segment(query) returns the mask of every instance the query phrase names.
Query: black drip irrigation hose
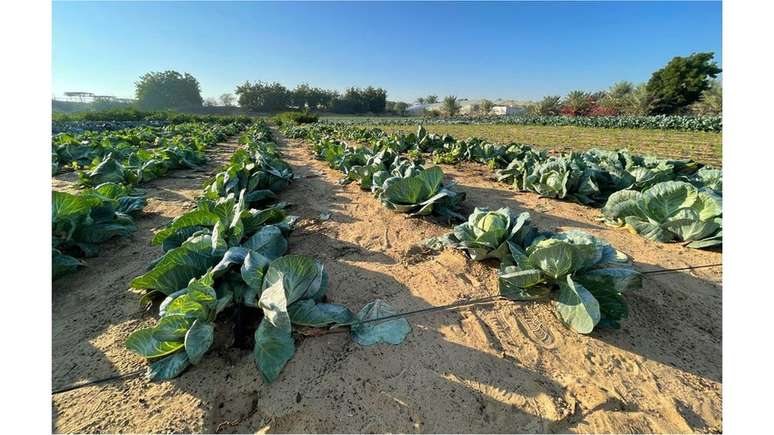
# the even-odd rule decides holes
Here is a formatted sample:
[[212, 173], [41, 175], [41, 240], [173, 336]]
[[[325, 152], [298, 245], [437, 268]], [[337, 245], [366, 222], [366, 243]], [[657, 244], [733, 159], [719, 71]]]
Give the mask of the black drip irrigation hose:
[[146, 371], [146, 369], [141, 369], [125, 374], [114, 375], [96, 380], [73, 384], [54, 390], [51, 394], [58, 394], [70, 391], [92, 385], [100, 384], [114, 380], [132, 378], [144, 374]]
[[640, 272], [641, 275], [650, 274], [669, 273], [678, 271], [698, 269], [703, 268], [718, 267], [722, 266], [722, 263], [715, 263], [717, 264], [712, 264], [696, 266], [690, 266], [678, 268], [667, 269], [663, 269], [647, 271]]
[[[395, 314], [378, 318], [335, 325], [327, 330], [328, 333], [346, 332], [343, 328], [349, 326], [384, 321], [399, 318], [404, 318], [413, 315], [426, 313], [450, 311], [460, 308], [494, 303], [500, 300], [521, 303], [531, 301], [516, 301], [505, 297], [501, 295], [495, 295], [474, 299], [470, 299], [456, 302], [446, 305], [429, 307], [412, 311]], [[121, 375], [116, 375], [96, 380], [73, 384], [54, 390], [51, 394], [58, 394], [89, 386], [103, 383], [115, 380], [131, 378], [141, 375], [147, 371], [144, 368], [136, 371]], [[696, 266], [690, 266], [678, 268], [654, 270], [639, 272], [644, 275], [650, 274], [671, 273], [680, 271], [714, 267], [721, 267], [721, 263]]]

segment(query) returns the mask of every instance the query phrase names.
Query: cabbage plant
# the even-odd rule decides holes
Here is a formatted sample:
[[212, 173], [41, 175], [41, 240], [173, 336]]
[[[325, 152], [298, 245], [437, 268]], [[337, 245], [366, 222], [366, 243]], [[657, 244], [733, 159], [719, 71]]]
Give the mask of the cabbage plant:
[[459, 220], [465, 219], [455, 210], [465, 198], [465, 193], [454, 191], [451, 186], [443, 186], [443, 172], [440, 167], [436, 166], [405, 177], [395, 176], [385, 179], [382, 185], [379, 198], [384, 206], [402, 213], [406, 213], [410, 216], [423, 216], [433, 214]]
[[[385, 342], [395, 344], [402, 342], [411, 329], [405, 319], [394, 319], [383, 322], [369, 322], [394, 312], [391, 307], [381, 301], [370, 302], [356, 315], [342, 305], [327, 302], [325, 296], [329, 281], [324, 266], [318, 261], [301, 255], [285, 255], [288, 248], [287, 236], [296, 218], [286, 215], [281, 204], [261, 210], [251, 208], [247, 199], [253, 194], [271, 186], [252, 182], [255, 174], [266, 172], [265, 162], [270, 161], [273, 169], [281, 171], [285, 164], [269, 143], [257, 144], [270, 138], [267, 127], [257, 124], [243, 136], [248, 143], [205, 190], [206, 194], [194, 209], [178, 217], [155, 236], [153, 243], [162, 245], [165, 253], [151, 265], [148, 271], [132, 281], [131, 287], [148, 290], [141, 301], [147, 304], [154, 296], [164, 296], [159, 308], [160, 318], [154, 326], [136, 330], [126, 340], [126, 348], [149, 360], [148, 377], [154, 380], [173, 379], [190, 366], [198, 364], [213, 344], [220, 321], [231, 317], [235, 331], [246, 328], [242, 316], [246, 313], [256, 314], [259, 322], [254, 332], [254, 360], [265, 382], [274, 382], [295, 352], [294, 332], [306, 328], [349, 327], [354, 339], [363, 345]], [[242, 188], [236, 195], [235, 188]]]
[[104, 183], [92, 189], [87, 189], [76, 194], [56, 191], [52, 192], [52, 262], [54, 279], [85, 264], [77, 258], [97, 256], [98, 252], [98, 245], [118, 236], [127, 236], [137, 230], [131, 215], [143, 210], [145, 199], [141, 192], [134, 191], [126, 186], [114, 183]]
[[644, 191], [623, 190], [612, 194], [602, 210], [604, 222], [612, 226], [623, 227], [648, 239], [660, 242], [670, 242], [674, 241], [689, 242], [687, 246], [693, 248], [708, 248], [722, 245], [722, 197], [707, 188], [698, 189], [690, 183], [678, 181], [659, 183]]
[[575, 231], [567, 233], [542, 234], [527, 245], [509, 241], [510, 258], [505, 259], [498, 277], [500, 294], [510, 299], [523, 301], [553, 299], [555, 303], [557, 314], [564, 324], [575, 332], [588, 334], [597, 326], [620, 327], [620, 321], [628, 316], [628, 308], [623, 296], [624, 292], [641, 288], [641, 275], [633, 269], [627, 256], [600, 239], [580, 231]]
[[536, 227], [531, 223], [529, 212], [523, 212], [517, 216], [508, 208], [503, 208], [493, 211], [486, 208], [475, 208], [474, 212], [470, 215], [465, 223], [455, 226], [453, 232], [445, 238], [440, 240], [442, 244], [466, 251], [474, 261], [480, 261], [491, 258], [502, 260], [510, 254], [508, 243], [515, 243], [527, 246], [538, 233]]

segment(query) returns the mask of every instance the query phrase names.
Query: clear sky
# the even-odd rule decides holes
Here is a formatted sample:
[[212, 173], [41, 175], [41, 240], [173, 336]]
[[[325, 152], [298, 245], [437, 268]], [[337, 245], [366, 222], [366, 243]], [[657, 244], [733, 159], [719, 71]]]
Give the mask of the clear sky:
[[316, 86], [341, 90], [349, 86], [380, 86], [386, 88], [390, 100], [412, 101], [421, 95], [455, 95], [462, 98], [492, 98], [535, 99], [551, 94], [563, 95], [574, 89], [600, 90], [619, 80], [642, 82], [673, 57], [700, 51], [712, 51], [721, 63], [721, 2], [489, 3], [169, 3], [53, 3], [53, 93], [58, 96], [67, 91], [83, 91], [133, 98], [135, 81], [145, 72], [172, 69], [193, 74], [200, 82], [204, 98], [232, 91], [246, 80], [278, 81], [290, 88], [304, 81]]

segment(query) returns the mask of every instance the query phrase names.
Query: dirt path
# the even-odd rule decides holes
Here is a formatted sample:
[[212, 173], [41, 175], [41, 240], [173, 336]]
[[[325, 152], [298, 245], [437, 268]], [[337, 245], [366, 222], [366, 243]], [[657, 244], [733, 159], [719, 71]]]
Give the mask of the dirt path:
[[[262, 429], [274, 432], [670, 432], [721, 431], [721, 338], [719, 273], [712, 271], [659, 276], [648, 280], [643, 290], [629, 297], [631, 316], [620, 331], [602, 331], [586, 337], [566, 331], [548, 306], [505, 304], [409, 318], [413, 330], [403, 345], [360, 347], [343, 334], [305, 339], [274, 385], [262, 383], [249, 351], [221, 347], [211, 350], [201, 363], [174, 381], [154, 384], [138, 379], [85, 388], [54, 397], [54, 429], [58, 431], [115, 432], [254, 432]], [[449, 230], [428, 220], [410, 219], [383, 208], [378, 201], [355, 185], [338, 186], [339, 173], [312, 159], [304, 143], [289, 140], [284, 147], [285, 157], [299, 177], [281, 196], [302, 219], [290, 239], [290, 252], [313, 256], [324, 262], [330, 277], [329, 299], [355, 310], [378, 296], [402, 311], [490, 294], [497, 288], [494, 268], [469, 261], [460, 253], [448, 250], [437, 256], [407, 261], [412, 245]], [[54, 384], [132, 371], [144, 363], [123, 349], [122, 338], [147, 318], [136, 315], [136, 298], [125, 290], [127, 281], [142, 270], [159, 251], [136, 239], [122, 260], [113, 259], [94, 279], [103, 283], [94, 286], [88, 279], [73, 279], [70, 291], [54, 290]], [[720, 256], [649, 243], [636, 236], [592, 224], [583, 207], [514, 194], [475, 173], [482, 168], [468, 167], [460, 169], [446, 168], [468, 194], [467, 205], [510, 206], [516, 210], [531, 209], [538, 225], [581, 229], [602, 235], [621, 249], [636, 256], [640, 268], [710, 262]], [[73, 287], [74, 282], [87, 283], [91, 290]], [[331, 212], [330, 220], [319, 220], [321, 212]], [[533, 210], [551, 207], [550, 214]]]

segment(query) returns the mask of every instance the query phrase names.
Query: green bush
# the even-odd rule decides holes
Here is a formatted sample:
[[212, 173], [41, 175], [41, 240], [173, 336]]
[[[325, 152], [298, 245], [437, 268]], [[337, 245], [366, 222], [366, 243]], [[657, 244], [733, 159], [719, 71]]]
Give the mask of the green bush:
[[291, 112], [283, 112], [271, 118], [273, 122], [280, 126], [285, 125], [294, 125], [316, 123], [319, 119], [318, 115], [311, 113], [308, 111], [295, 111]]

